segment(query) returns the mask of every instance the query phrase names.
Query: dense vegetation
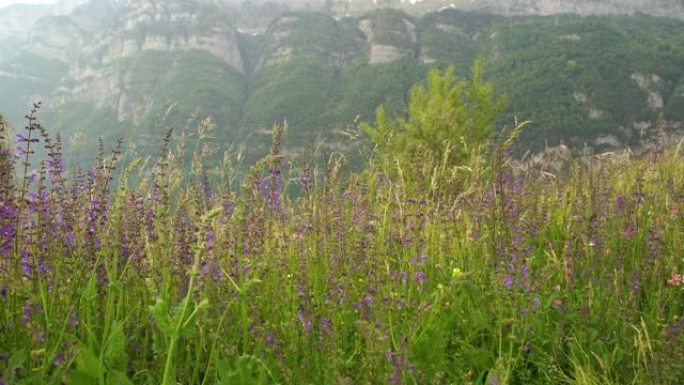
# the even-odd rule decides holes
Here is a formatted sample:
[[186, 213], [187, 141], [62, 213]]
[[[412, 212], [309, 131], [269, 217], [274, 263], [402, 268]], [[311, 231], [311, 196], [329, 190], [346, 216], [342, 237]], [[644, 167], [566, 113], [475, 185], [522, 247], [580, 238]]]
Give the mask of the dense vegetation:
[[[204, 51], [145, 51], [93, 68], [126, 92], [122, 104], [131, 113], [119, 115], [117, 87], [112, 90], [115, 99], [96, 103], [86, 97], [70, 95], [68, 90], [80, 83], [69, 80], [67, 65], [26, 52], [0, 59], [0, 88], [8, 91], [0, 97], [0, 104], [14, 124], [20, 125], [24, 105], [41, 96], [51, 101], [43, 119], [69, 138], [81, 132], [92, 146], [98, 136], [119, 137], [135, 127], [139, 155], [153, 154], [150, 144], [163, 130], [153, 124], [173, 106], [167, 119], [180, 126], [190, 110], [202, 118], [211, 116], [216, 124], [216, 137], [263, 151], [268, 150], [270, 125], [287, 119], [290, 128], [289, 149], [303, 154], [313, 138], [326, 139], [332, 148], [348, 145], [338, 132], [358, 121], [373, 121], [377, 106], [384, 105], [388, 117], [404, 117], [407, 112], [409, 89], [415, 82], [424, 81], [428, 67], [445, 68], [454, 64], [458, 74], [463, 74], [479, 56], [488, 61], [487, 77], [496, 81], [498, 95], [509, 95], [509, 103], [501, 122], [511, 122], [514, 116], [531, 120], [521, 140], [525, 147], [538, 151], [546, 144], [555, 145], [562, 139], [576, 149], [600, 136], [612, 135], [617, 146], [638, 146], [642, 139], [639, 126], [653, 124], [661, 111], [667, 121], [684, 121], [684, 23], [678, 20], [640, 15], [628, 17], [584, 17], [568, 15], [513, 18], [448, 10], [417, 17], [385, 8], [361, 16], [336, 19], [324, 13], [288, 13], [274, 20], [264, 35], [240, 34], [216, 14], [186, 31], [165, 23], [129, 31], [138, 42], [146, 37], [170, 39], [203, 32], [215, 23], [227, 41], [235, 41], [244, 62], [243, 72]], [[369, 64], [372, 45], [394, 46], [402, 55], [393, 62]], [[95, 52], [84, 52], [78, 59], [80, 67], [92, 62], [107, 46], [98, 46]], [[35, 38], [52, 36], [60, 29], [36, 31]], [[365, 22], [372, 27], [367, 37], [360, 27]], [[101, 86], [84, 82], [86, 89]], [[130, 79], [120, 85], [117, 79]]]
[[[342, 160], [334, 155], [325, 170], [294, 162], [283, 155], [284, 127], [274, 127], [270, 152], [245, 174], [235, 172], [235, 157], [227, 156], [214, 173], [201, 163], [211, 148], [211, 125], [205, 121], [199, 127], [200, 145], [193, 151], [166, 134], [154, 166], [133, 158], [118, 144], [108, 156], [102, 148], [93, 169], [86, 172], [65, 170], [60, 139], [51, 137], [36, 120], [37, 107], [28, 115], [27, 130], [12, 133], [0, 124], [0, 384], [417, 384], [436, 383], [493, 384], [680, 384], [684, 360], [684, 245], [684, 159], [680, 147], [619, 163], [596, 157], [551, 159], [535, 169], [511, 160], [509, 150], [521, 126], [491, 142], [471, 131], [470, 123], [487, 130], [499, 109], [490, 84], [479, 79], [477, 65], [470, 80], [454, 83], [453, 73], [433, 73], [427, 87], [414, 88], [415, 106], [405, 120], [382, 120], [369, 129], [376, 148], [363, 171], [341, 178]], [[444, 137], [437, 143], [420, 133], [439, 132], [440, 127], [465, 139]], [[455, 114], [459, 127], [449, 127], [439, 114]], [[42, 161], [32, 152], [43, 145], [50, 153]], [[192, 155], [191, 168], [182, 168], [186, 150]], [[142, 176], [140, 184], [129, 182], [135, 174]]]

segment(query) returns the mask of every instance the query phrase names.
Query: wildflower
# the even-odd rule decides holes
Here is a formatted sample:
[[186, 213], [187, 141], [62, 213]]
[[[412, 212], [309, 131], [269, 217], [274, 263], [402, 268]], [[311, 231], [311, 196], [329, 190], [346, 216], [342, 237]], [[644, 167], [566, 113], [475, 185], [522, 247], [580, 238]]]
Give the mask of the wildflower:
[[388, 363], [392, 363], [393, 361], [393, 355], [391, 349], [387, 349], [385, 353], [385, 356]]
[[415, 277], [417, 282], [422, 285], [426, 283], [426, 276], [424, 272], [420, 271], [418, 272], [416, 272]]
[[301, 172], [299, 176], [299, 182], [300, 186], [306, 195], [309, 191], [309, 187], [311, 176], [311, 171], [309, 167], [307, 165]]
[[215, 245], [216, 234], [212, 231], [208, 231], [205, 236], [205, 244], [209, 249], [213, 249]]
[[683, 278], [682, 274], [678, 274], [677, 269], [673, 267], [670, 279], [667, 280], [667, 283], [672, 286], [679, 286], [683, 283]]
[[75, 234], [71, 232], [68, 232], [66, 235], [67, 246], [73, 247], [74, 245]]
[[625, 225], [625, 226], [620, 232], [622, 238], [627, 239], [631, 239], [636, 233], [636, 227], [633, 223], [629, 223]]
[[64, 170], [64, 161], [62, 156], [58, 154], [56, 154], [54, 158], [51, 158], [46, 161], [49, 171], [49, 175], [53, 178], [58, 175], [62, 174]]
[[21, 261], [21, 266], [24, 271], [24, 277], [29, 279], [32, 273], [32, 266], [30, 262], [30, 255], [29, 251], [25, 248], [22, 248], [21, 253], [22, 258]]
[[343, 283], [338, 283], [337, 286], [338, 298], [338, 302], [340, 305], [344, 303], [344, 291], [345, 287]]
[[563, 303], [561, 299], [559, 298], [555, 298], [557, 299], [554, 299], [553, 303], [556, 307], [558, 310], [562, 310], [563, 307]]
[[460, 279], [463, 276], [463, 272], [458, 268], [453, 268], [452, 271], [452, 278], [456, 280]]
[[24, 148], [18, 147], [15, 150], [15, 155], [16, 157], [20, 157], [29, 153], [22, 149]]
[[24, 306], [22, 308], [23, 315], [22, 320], [22, 322], [27, 323], [29, 322], [33, 313], [32, 305], [32, 301], [29, 299], [27, 299]]
[[506, 274], [504, 277], [504, 283], [507, 290], [511, 290], [513, 286], [513, 279], [510, 274]]
[[521, 273], [522, 277], [521, 282], [522, 280], [521, 285], [527, 293], [528, 292], [532, 289], [531, 288], [529, 283], [530, 267], [526, 265], [521, 268]]
[[281, 193], [283, 189], [283, 184], [280, 170], [275, 169], [271, 170], [269, 175], [263, 178], [260, 184], [262, 195], [264, 200], [269, 202], [274, 207], [279, 205], [280, 201]]
[[327, 335], [329, 331], [330, 325], [330, 320], [326, 318], [322, 318], [321, 321], [321, 334], [323, 335]]
[[298, 312], [298, 317], [304, 328], [307, 334], [311, 332], [312, 326], [311, 320], [309, 320], [306, 316], [305, 312], [301, 309]]
[[538, 309], [540, 305], [540, 299], [538, 297], [534, 297], [531, 301], [531, 303], [534, 309]]
[[39, 141], [39, 139], [34, 137], [35, 138], [28, 138], [24, 136], [21, 134], [17, 134], [16, 137], [16, 142], [19, 143], [38, 143]]
[[423, 266], [428, 257], [427, 255], [422, 255], [418, 258], [415, 257], [417, 256], [413, 256], [410, 261], [411, 264], [414, 265], [418, 265]]
[[275, 333], [269, 332], [267, 334], [267, 344], [272, 347], [273, 346], [277, 343], [276, 338], [274, 334]]

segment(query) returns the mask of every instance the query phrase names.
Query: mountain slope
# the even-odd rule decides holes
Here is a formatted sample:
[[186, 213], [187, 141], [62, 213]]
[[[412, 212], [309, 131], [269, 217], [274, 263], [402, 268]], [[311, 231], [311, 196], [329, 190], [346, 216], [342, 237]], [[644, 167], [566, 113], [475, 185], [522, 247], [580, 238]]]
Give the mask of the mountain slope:
[[[67, 15], [48, 15], [37, 20], [22, 47], [0, 61], [0, 108], [18, 126], [25, 104], [40, 98], [48, 105], [43, 116], [48, 126], [61, 130], [66, 137], [77, 137], [91, 144], [98, 135], [108, 138], [130, 135], [141, 154], [151, 152], [166, 124], [182, 128], [190, 115], [198, 119], [213, 118], [217, 143], [248, 142], [253, 154], [267, 151], [271, 125], [286, 119], [290, 125], [288, 148], [301, 153], [317, 138], [326, 138], [335, 148], [344, 144], [336, 132], [358, 120], [373, 121], [375, 108], [382, 103], [390, 115], [403, 116], [410, 86], [422, 80], [429, 67], [455, 65], [463, 76], [477, 56], [488, 60], [488, 74], [501, 94], [509, 95], [510, 105], [501, 122], [510, 123], [516, 117], [533, 121], [526, 131], [525, 144], [533, 148], [562, 141], [580, 148], [585, 142], [603, 148], [638, 144], [662, 111], [672, 131], [684, 128], [684, 23], [675, 19], [649, 16], [506, 16], [450, 10], [415, 17], [392, 9], [377, 10], [358, 17], [336, 18], [327, 13], [278, 11], [274, 20], [262, 28], [253, 23], [248, 32], [236, 26], [250, 24], [236, 16], [235, 9], [214, 1], [103, 0], [87, 3]], [[163, 116], [167, 123], [157, 124]]]

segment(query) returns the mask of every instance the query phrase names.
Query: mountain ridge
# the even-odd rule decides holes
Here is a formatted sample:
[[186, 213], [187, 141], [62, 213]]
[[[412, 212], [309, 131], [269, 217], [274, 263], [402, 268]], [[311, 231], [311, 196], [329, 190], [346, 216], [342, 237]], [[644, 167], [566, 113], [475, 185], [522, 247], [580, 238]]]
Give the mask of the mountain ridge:
[[[585, 139], [600, 146], [621, 147], [641, 136], [634, 133], [652, 129], [658, 113], [664, 112], [673, 130], [681, 129], [684, 95], [684, 49], [684, 23], [648, 16], [629, 17], [569, 16], [547, 17], [505, 16], [450, 10], [418, 16], [391, 9], [381, 9], [356, 17], [339, 17], [326, 12], [283, 11], [263, 28], [254, 23], [248, 31], [238, 26], [245, 22], [219, 2], [129, 0], [88, 2], [67, 15], [40, 17], [26, 41], [10, 58], [0, 59], [0, 86], [17, 92], [22, 103], [13, 95], [0, 96], [0, 108], [15, 110], [14, 123], [24, 114], [20, 107], [35, 99], [47, 100], [47, 121], [70, 136], [102, 126], [96, 133], [108, 137], [142, 133], [139, 146], [149, 146], [160, 133], [157, 123], [163, 115], [175, 126], [183, 126], [190, 115], [214, 118], [219, 142], [247, 141], [256, 149], [267, 145], [270, 125], [287, 119], [291, 126], [290, 134], [293, 147], [304, 148], [316, 137], [329, 137], [359, 119], [372, 121], [375, 107], [383, 103], [394, 116], [403, 115], [410, 86], [422, 80], [428, 67], [455, 64], [463, 72], [477, 56], [489, 60], [491, 77], [503, 92], [511, 95], [511, 105], [504, 119], [515, 116], [536, 121], [527, 139], [539, 146], [542, 135], [553, 143], [563, 139], [579, 147]], [[625, 108], [610, 99], [625, 98]], [[638, 58], [646, 51], [653, 59]]]

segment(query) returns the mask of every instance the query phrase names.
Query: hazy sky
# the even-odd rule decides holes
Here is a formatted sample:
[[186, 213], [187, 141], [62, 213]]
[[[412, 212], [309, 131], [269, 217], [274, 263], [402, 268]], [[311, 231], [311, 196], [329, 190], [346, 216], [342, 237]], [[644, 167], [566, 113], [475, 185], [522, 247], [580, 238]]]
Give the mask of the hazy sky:
[[53, 0], [0, 0], [0, 7], [4, 7], [4, 6], [16, 3], [29, 3], [34, 4], [47, 3], [51, 3], [55, 1]]

